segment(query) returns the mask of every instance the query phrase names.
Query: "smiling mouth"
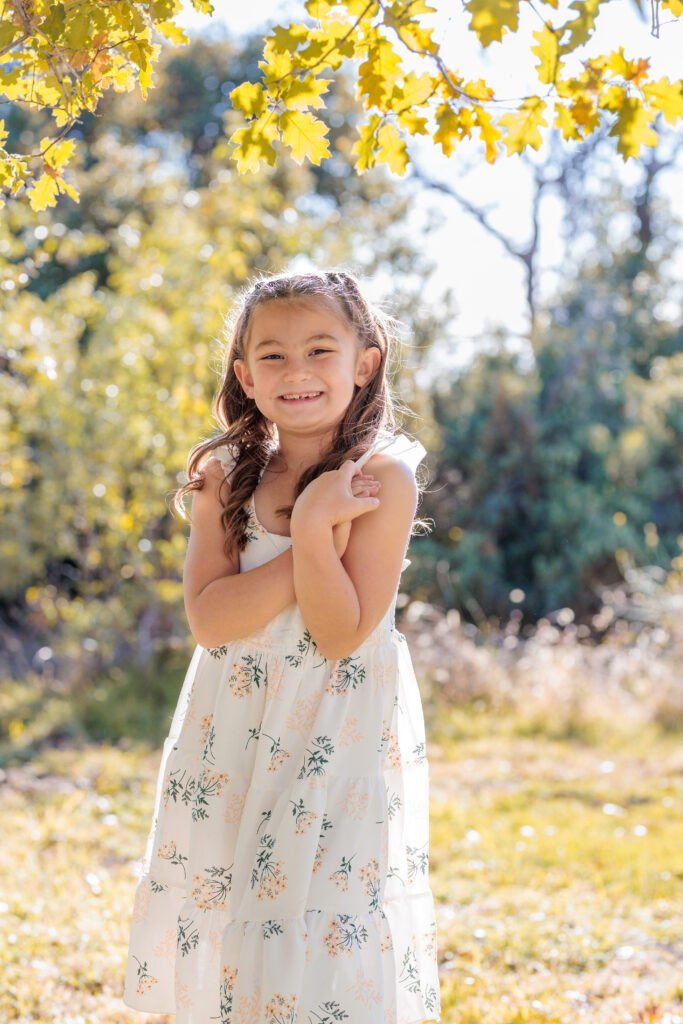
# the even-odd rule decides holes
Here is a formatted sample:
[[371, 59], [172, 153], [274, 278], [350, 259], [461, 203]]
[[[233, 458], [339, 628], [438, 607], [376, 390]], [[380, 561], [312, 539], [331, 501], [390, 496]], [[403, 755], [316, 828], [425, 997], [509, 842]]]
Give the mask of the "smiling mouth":
[[318, 392], [301, 393], [278, 396], [283, 400], [291, 403], [311, 401], [316, 399], [321, 396], [323, 392], [317, 391]]

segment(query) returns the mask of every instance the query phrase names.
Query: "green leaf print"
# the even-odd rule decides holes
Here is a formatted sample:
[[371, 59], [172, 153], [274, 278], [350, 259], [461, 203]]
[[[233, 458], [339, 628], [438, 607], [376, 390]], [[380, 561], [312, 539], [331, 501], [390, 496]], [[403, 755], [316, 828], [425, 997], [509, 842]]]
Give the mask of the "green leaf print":
[[337, 914], [330, 921], [330, 929], [323, 939], [329, 955], [334, 957], [346, 952], [351, 952], [354, 946], [360, 948], [368, 939], [368, 932], [365, 925], [358, 926], [357, 915], [345, 914]]
[[176, 842], [172, 840], [160, 845], [157, 851], [157, 856], [181, 867], [183, 872], [183, 876], [186, 877], [186, 872], [184, 863], [190, 858], [183, 856], [177, 848]]
[[319, 1004], [318, 1008], [309, 1011], [307, 1024], [332, 1024], [349, 1019], [349, 1015], [341, 1006], [337, 1001], [326, 1001]]
[[287, 876], [282, 869], [282, 862], [274, 860], [275, 837], [266, 832], [259, 841], [259, 848], [256, 858], [256, 867], [253, 868], [250, 880], [251, 888], [258, 887], [257, 898], [261, 899], [265, 896], [270, 899], [275, 899], [282, 890], [286, 888]]
[[415, 756], [415, 763], [421, 763], [426, 760], [425, 747], [425, 742], [420, 742], [414, 747], [412, 752]]
[[213, 744], [215, 737], [215, 729], [213, 723], [210, 728], [202, 751], [201, 760], [215, 766], [215, 760], [213, 752]]
[[166, 891], [168, 889], [168, 885], [165, 883], [161, 883], [154, 879], [150, 879], [150, 888], [153, 893], [158, 893]]
[[194, 925], [191, 918], [184, 919], [179, 916], [177, 928], [177, 947], [180, 951], [183, 957], [189, 955], [192, 949], [197, 948], [199, 941], [199, 931]]
[[231, 864], [230, 868], [225, 868], [221, 866], [212, 866], [205, 869], [205, 874], [195, 874], [193, 878], [194, 886], [192, 893], [192, 897], [197, 905], [203, 909], [212, 909], [216, 908], [223, 909], [232, 884]]
[[152, 985], [157, 983], [158, 979], [152, 976], [148, 969], [147, 961], [141, 962], [136, 956], [132, 957], [137, 961], [137, 988], [136, 990], [138, 994], [144, 994]]
[[[313, 653], [318, 653], [318, 648], [309, 631], [306, 628], [302, 636], [297, 642], [296, 648], [299, 653], [295, 655], [291, 654], [285, 655], [285, 661], [294, 667], [300, 667], [303, 661], [304, 656]], [[318, 667], [328, 660], [321, 656], [320, 662], [314, 667]]]
[[219, 646], [206, 649], [208, 654], [214, 658], [219, 659], [227, 654], [228, 649], [228, 645], [224, 644]]
[[297, 777], [299, 779], [313, 775], [320, 775], [325, 774], [325, 765], [328, 764], [330, 757], [334, 751], [334, 745], [329, 737], [323, 735], [314, 738], [313, 743], [313, 749], [307, 746], [302, 766]]
[[268, 919], [262, 922], [262, 935], [264, 939], [268, 939], [275, 935], [281, 935], [285, 933], [281, 921], [278, 919]]
[[267, 683], [267, 662], [265, 669], [260, 665], [265, 656], [260, 652], [258, 655], [248, 654], [243, 654], [240, 659], [240, 663], [233, 667], [228, 683], [234, 695], [238, 697], [244, 697], [251, 693], [254, 686], [259, 688], [262, 682]]
[[309, 830], [312, 823], [318, 816], [314, 811], [306, 809], [303, 799], [300, 797], [298, 801], [291, 800], [289, 801], [292, 806], [292, 813], [295, 818], [295, 834], [302, 834]]
[[351, 870], [351, 862], [356, 855], [355, 853], [347, 859], [343, 855], [340, 867], [337, 870], [330, 874], [329, 879], [334, 881], [337, 888], [344, 892], [348, 891], [348, 883]]
[[193, 821], [204, 820], [208, 818], [207, 809], [212, 798], [220, 796], [224, 783], [228, 777], [225, 773], [217, 772], [210, 768], [203, 768], [198, 779], [191, 812]]
[[402, 961], [401, 970], [399, 977], [399, 983], [403, 985], [409, 992], [420, 995], [420, 986], [419, 975], [416, 956], [414, 948], [408, 947]]
[[349, 656], [336, 662], [326, 691], [339, 694], [347, 693], [350, 687], [355, 690], [358, 684], [364, 681], [366, 676], [365, 666], [358, 656]]
[[196, 783], [195, 777], [189, 773], [188, 769], [177, 769], [170, 772], [169, 779], [163, 795], [165, 804], [171, 798], [176, 804], [179, 798], [183, 804], [187, 805], [193, 800], [195, 791]]
[[402, 806], [402, 802], [400, 796], [394, 792], [388, 800], [387, 805], [387, 811], [389, 820], [392, 820], [393, 816], [399, 811]]
[[406, 850], [409, 880], [419, 873], [427, 876], [428, 868], [428, 842], [419, 847], [406, 846]]
[[436, 1012], [439, 1006], [439, 992], [434, 985], [425, 985], [424, 1001], [428, 1011], [432, 1012]]

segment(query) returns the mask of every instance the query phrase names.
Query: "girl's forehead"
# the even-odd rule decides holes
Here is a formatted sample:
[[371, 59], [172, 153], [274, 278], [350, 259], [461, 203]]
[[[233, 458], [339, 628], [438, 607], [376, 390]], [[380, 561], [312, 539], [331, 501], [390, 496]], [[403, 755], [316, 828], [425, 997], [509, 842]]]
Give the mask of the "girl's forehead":
[[295, 333], [329, 329], [338, 337], [354, 334], [342, 312], [333, 301], [315, 298], [308, 301], [297, 298], [296, 300], [274, 299], [257, 306], [252, 313], [245, 343], [249, 344], [259, 334], [259, 341], [263, 338], [285, 341], [290, 330]]

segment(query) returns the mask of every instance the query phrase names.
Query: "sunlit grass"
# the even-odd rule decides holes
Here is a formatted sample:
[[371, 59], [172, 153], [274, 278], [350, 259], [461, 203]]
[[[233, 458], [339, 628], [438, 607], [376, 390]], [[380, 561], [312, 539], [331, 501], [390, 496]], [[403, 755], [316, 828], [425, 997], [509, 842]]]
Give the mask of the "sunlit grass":
[[[682, 945], [683, 749], [676, 738], [651, 734], [603, 747], [573, 741], [515, 735], [513, 723], [483, 714], [488, 727], [463, 737], [463, 713], [440, 708], [430, 723], [429, 757], [431, 785], [430, 872], [437, 903], [444, 1021], [490, 1024], [533, 1021], [681, 1021], [683, 991], [680, 969]], [[143, 1020], [120, 1002], [136, 864], [143, 851], [159, 761], [159, 748], [131, 744], [43, 750], [30, 764], [11, 766], [1, 792], [4, 835], [1, 858], [3, 989], [0, 1020], [91, 1024]], [[174, 1019], [149, 1015], [150, 1023]]]

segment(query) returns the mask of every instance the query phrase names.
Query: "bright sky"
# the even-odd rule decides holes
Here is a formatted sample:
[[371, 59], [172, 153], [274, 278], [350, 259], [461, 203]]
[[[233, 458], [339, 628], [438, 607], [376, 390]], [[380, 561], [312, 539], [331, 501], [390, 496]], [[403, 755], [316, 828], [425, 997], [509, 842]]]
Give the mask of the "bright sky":
[[[497, 327], [506, 327], [513, 347], [525, 353], [528, 349], [524, 275], [521, 265], [454, 200], [437, 191], [424, 192], [411, 177], [410, 168], [402, 180], [415, 196], [414, 213], [416, 233], [428, 209], [438, 211], [444, 226], [424, 239], [438, 267], [422, 292], [425, 303], [437, 303], [446, 288], [453, 287], [455, 313], [442, 344], [436, 351], [440, 365], [463, 365], [475, 350], [486, 343], [486, 333]], [[409, 143], [410, 157], [431, 177], [451, 184], [472, 203], [486, 209], [488, 219], [520, 247], [530, 237], [531, 172], [519, 156], [500, 156], [493, 166], [486, 163], [479, 140], [464, 144], [448, 159], [432, 143], [413, 138]], [[541, 28], [543, 18], [529, 5], [523, 5], [519, 31], [483, 50], [468, 27], [468, 13], [457, 0], [428, 0], [437, 12], [429, 17], [435, 39], [441, 43], [446, 62], [470, 78], [483, 77], [495, 91], [496, 99], [513, 98], [539, 91], [539, 82], [519, 69], [531, 68], [537, 59], [530, 60], [531, 31]], [[566, 63], [565, 71], [580, 70], [579, 60], [623, 45], [626, 58], [648, 58], [653, 77], [680, 78], [683, 47], [683, 20], [660, 11], [659, 39], [651, 34], [649, 2], [642, 0], [643, 15], [638, 14], [636, 0], [614, 0], [602, 7], [593, 38]], [[211, 23], [222, 22], [233, 36], [308, 18], [303, 0], [253, 0], [239, 5], [232, 0], [214, 0], [215, 13], [212, 18], [187, 10], [177, 20], [192, 33], [210, 30]], [[558, 231], [560, 205], [549, 195], [541, 204], [539, 300], [552, 294], [566, 257]], [[662, 179], [674, 211], [683, 218], [683, 182], [680, 165]], [[625, 164], [614, 148], [613, 174], [630, 183], [641, 179], [637, 164], [631, 159]], [[567, 21], [573, 13], [566, 0], [561, 0], [553, 21], [564, 15]], [[382, 299], [390, 282], [375, 280], [372, 295]], [[418, 71], [426, 68], [406, 51], [403, 64]], [[543, 156], [527, 148], [526, 153], [538, 164]], [[683, 252], [676, 269], [683, 278]]]

